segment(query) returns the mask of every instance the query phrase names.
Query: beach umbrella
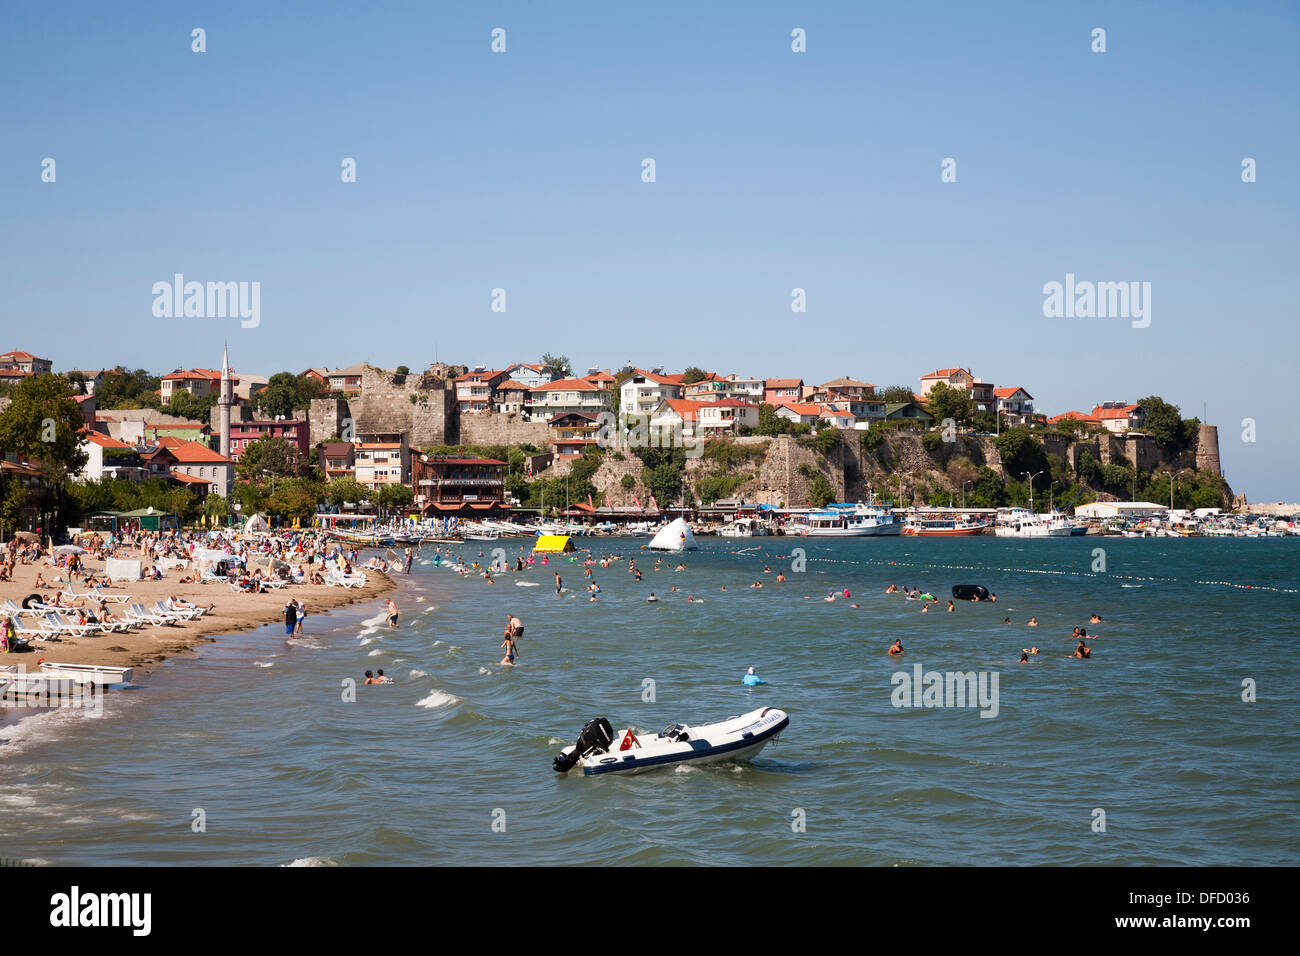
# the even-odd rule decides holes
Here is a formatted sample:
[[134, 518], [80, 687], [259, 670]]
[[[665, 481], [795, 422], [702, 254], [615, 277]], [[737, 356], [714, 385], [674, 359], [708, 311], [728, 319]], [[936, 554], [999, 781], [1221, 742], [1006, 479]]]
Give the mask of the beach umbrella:
[[76, 545], [66, 544], [68, 545], [61, 545], [53, 549], [55, 552], [60, 553], [77, 554], [86, 553], [86, 549]]

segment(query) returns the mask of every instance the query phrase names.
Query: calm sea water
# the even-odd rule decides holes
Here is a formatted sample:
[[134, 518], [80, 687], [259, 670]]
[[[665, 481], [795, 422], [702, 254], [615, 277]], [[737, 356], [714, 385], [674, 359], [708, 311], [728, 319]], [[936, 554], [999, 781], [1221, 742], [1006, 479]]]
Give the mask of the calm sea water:
[[[308, 617], [307, 638], [286, 645], [279, 623], [202, 647], [194, 657], [167, 663], [136, 688], [110, 695], [102, 719], [67, 711], [35, 715], [0, 731], [0, 856], [62, 864], [1291, 864], [1300, 863], [1300, 775], [1297, 540], [768, 539], [703, 540], [683, 571], [653, 571], [642, 540], [596, 540], [597, 550], [636, 556], [646, 576], [635, 584], [624, 563], [592, 571], [604, 592], [595, 606], [586, 602], [582, 565], [559, 562], [487, 584], [422, 562], [400, 585], [401, 629], [379, 628], [377, 604]], [[789, 711], [791, 727], [752, 764], [671, 769], [625, 778], [556, 777], [550, 759], [593, 715], [652, 731], [675, 721], [698, 724], [767, 705]], [[992, 720], [969, 708], [895, 708], [891, 675], [919, 664], [926, 670], [997, 672], [1000, 710]], [[997, 603], [959, 603], [953, 615], [882, 593], [888, 583], [915, 585], [946, 599], [954, 583], [982, 583], [998, 593]], [[1070, 660], [1070, 632], [1094, 611], [1105, 617], [1091, 661]], [[519, 667], [502, 668], [498, 644], [508, 610], [526, 621]], [[356, 702], [344, 702], [341, 681], [380, 666], [397, 679], [395, 686], [356, 687]], [[739, 679], [750, 664], [771, 683], [746, 689]], [[558, 568], [573, 590], [557, 600], [551, 572]], [[804, 547], [807, 570], [795, 574], [786, 553]], [[908, 651], [900, 663], [885, 653], [896, 636]], [[848, 587], [852, 601], [824, 602], [828, 590]], [[1033, 643], [1044, 651], [1027, 665], [1015, 661]], [[1258, 701], [1241, 701], [1247, 678], [1256, 682]], [[1106, 832], [1093, 832], [1096, 807], [1105, 811]], [[1105, 549], [1106, 571], [1094, 572], [1095, 548]], [[646, 680], [654, 681], [654, 702], [642, 700]]]

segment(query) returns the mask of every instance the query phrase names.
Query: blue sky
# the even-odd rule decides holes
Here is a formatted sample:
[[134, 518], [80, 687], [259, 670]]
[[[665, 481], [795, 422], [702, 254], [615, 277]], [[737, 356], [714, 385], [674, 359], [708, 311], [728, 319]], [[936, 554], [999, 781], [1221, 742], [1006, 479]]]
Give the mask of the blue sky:
[[[579, 366], [699, 365], [724, 373], [913, 384], [933, 367], [969, 366], [978, 378], [1027, 388], [1047, 414], [1155, 393], [1218, 425], [1226, 478], [1253, 501], [1300, 499], [1300, 426], [1293, 411], [1297, 316], [1300, 7], [1290, 3], [1228, 4], [498, 4], [131, 4], [123, 11], [77, 2], [56, 8], [6, 6], [0, 40], [0, 217], [3, 345], [50, 357], [58, 368], [124, 364], [159, 371], [216, 363], [227, 338], [235, 367], [256, 373], [358, 362], [418, 367], [435, 360], [501, 365], [557, 351]], [[155, 319], [151, 286], [179, 272], [196, 281], [260, 281], [263, 313], [255, 330], [226, 319]], [[1152, 282], [1151, 327], [1135, 330], [1126, 319], [1045, 319], [1042, 286], [1070, 272], [1084, 280]], [[792, 28], [807, 30], [807, 53], [790, 52]], [[792, 288], [807, 290], [807, 313], [790, 312]], [[356, 158], [357, 183], [340, 182], [343, 158]], [[940, 182], [941, 160], [956, 159], [957, 183]], [[1258, 182], [1241, 182], [1242, 158], [1257, 160]], [[191, 52], [192, 28], [207, 30], [207, 53]], [[1090, 52], [1093, 28], [1106, 29], [1107, 53]], [[57, 182], [41, 183], [42, 158], [56, 159]], [[490, 52], [494, 27], [506, 29], [507, 53]], [[657, 182], [641, 182], [642, 158], [656, 160]], [[507, 290], [507, 313], [489, 310], [496, 287]], [[1240, 441], [1244, 418], [1256, 420], [1256, 442]]]

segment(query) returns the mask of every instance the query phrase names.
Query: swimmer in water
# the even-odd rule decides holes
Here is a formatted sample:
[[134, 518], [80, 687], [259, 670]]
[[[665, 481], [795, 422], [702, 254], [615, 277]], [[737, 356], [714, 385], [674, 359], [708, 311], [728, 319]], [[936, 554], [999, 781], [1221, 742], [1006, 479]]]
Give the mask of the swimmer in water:
[[929, 604], [924, 602], [920, 611], [922, 613], [928, 613]]
[[783, 572], [778, 572], [776, 579], [777, 582], [785, 582], [786, 578]]
[[651, 592], [649, 596], [646, 600], [649, 602], [657, 602], [658, 600], [654, 592]]
[[388, 599], [386, 603], [388, 612], [387, 619], [388, 626], [395, 628], [398, 626], [398, 620], [399, 616], [397, 608], [392, 600]]
[[517, 654], [517, 648], [512, 636], [506, 635], [500, 646], [506, 648], [506, 656], [501, 660], [500, 664], [505, 665], [514, 665]]
[[1026, 654], [1032, 654], [1036, 655], [1040, 653], [1040, 649], [1036, 646], [1028, 649], [1022, 649], [1022, 652]]
[[1080, 641], [1071, 657], [1079, 659], [1088, 659], [1091, 655], [1091, 651], [1082, 640]]
[[720, 590], [725, 593], [726, 589], [725, 585], [723, 585]]
[[1093, 624], [1102, 622], [1102, 619], [1099, 614], [1093, 613], [1090, 618], [1088, 623], [1092, 623]]
[[1004, 618], [1004, 625], [1009, 625], [1013, 623], [1009, 616]]
[[1027, 626], [1038, 626], [1038, 623], [1036, 617], [1031, 617], [1031, 619], [1027, 622]]
[[955, 608], [952, 600], [947, 601], [947, 612], [951, 613], [955, 612]]
[[904, 650], [900, 639], [896, 639], [893, 645], [889, 648], [888, 653], [892, 656], [897, 656], [903, 654]]
[[1020, 663], [1025, 663], [1029, 662], [1028, 660], [1028, 656], [1027, 652], [1022, 652], [1022, 653], [1018, 661]]
[[375, 678], [370, 670], [366, 670], [364, 684], [369, 685], [382, 683], [384, 682]]

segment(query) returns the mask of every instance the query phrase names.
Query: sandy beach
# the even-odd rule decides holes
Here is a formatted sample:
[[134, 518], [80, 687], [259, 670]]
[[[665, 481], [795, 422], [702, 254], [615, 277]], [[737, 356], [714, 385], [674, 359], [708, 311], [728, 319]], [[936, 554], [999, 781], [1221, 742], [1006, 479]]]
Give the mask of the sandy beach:
[[[283, 606], [290, 597], [303, 603], [307, 613], [303, 633], [311, 633], [321, 614], [332, 608], [374, 600], [397, 587], [387, 575], [366, 568], [367, 585], [359, 588], [304, 584], [296, 584], [262, 594], [236, 593], [224, 583], [177, 583], [190, 572], [174, 568], [160, 581], [119, 582], [106, 589], [108, 593], [128, 595], [148, 607], [171, 596], [200, 606], [215, 605], [213, 610], [192, 621], [81, 637], [63, 637], [56, 641], [32, 641], [35, 652], [0, 655], [4, 663], [34, 668], [39, 658], [58, 662], [131, 666], [139, 676], [170, 657], [191, 651], [196, 645], [216, 640], [216, 636], [254, 629], [267, 623], [283, 626]], [[27, 595], [37, 592], [50, 597], [66, 588], [67, 571], [50, 568], [43, 563], [15, 566], [13, 582], [0, 582], [0, 602], [10, 599], [21, 605]], [[87, 568], [98, 573], [103, 571], [103, 561], [86, 560]], [[50, 587], [34, 587], [38, 571]], [[79, 582], [73, 582], [77, 594], [87, 589]], [[118, 613], [118, 602], [109, 602], [109, 611]]]

